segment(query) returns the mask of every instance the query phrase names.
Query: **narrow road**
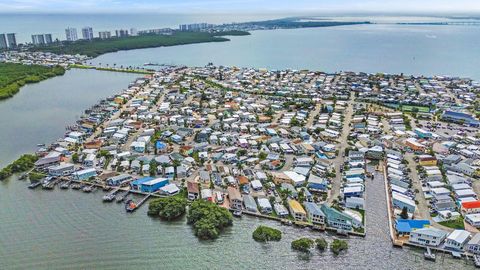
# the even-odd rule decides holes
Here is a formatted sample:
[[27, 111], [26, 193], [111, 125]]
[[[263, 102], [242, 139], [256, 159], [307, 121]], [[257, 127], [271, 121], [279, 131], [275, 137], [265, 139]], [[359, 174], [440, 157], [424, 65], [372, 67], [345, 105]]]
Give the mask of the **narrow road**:
[[321, 109], [321, 105], [322, 105], [320, 102], [316, 104], [315, 109], [314, 111], [309, 114], [309, 117], [307, 121], [306, 126], [307, 128], [311, 128], [313, 125], [315, 118], [319, 113]]
[[332, 182], [331, 186], [330, 195], [327, 201], [331, 204], [340, 194], [340, 189], [342, 182], [342, 174], [339, 169], [343, 166], [344, 160], [344, 156], [346, 147], [348, 147], [347, 139], [350, 132], [350, 125], [353, 114], [353, 110], [354, 96], [351, 92], [347, 108], [346, 107], [342, 131], [339, 139], [337, 144], [338, 154], [334, 160], [332, 161], [335, 167], [336, 175]]

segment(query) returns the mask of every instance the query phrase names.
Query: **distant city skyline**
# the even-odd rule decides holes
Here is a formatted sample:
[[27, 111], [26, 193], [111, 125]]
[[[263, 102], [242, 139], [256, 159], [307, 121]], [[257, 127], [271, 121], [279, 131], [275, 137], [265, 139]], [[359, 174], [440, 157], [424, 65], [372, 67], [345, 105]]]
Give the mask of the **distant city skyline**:
[[346, 12], [350, 13], [367, 12], [382, 12], [391, 13], [395, 12], [408, 13], [429, 13], [433, 12], [452, 13], [480, 13], [480, 1], [474, 0], [425, 0], [421, 1], [413, 0], [298, 0], [293, 3], [288, 0], [268, 0], [264, 1], [246, 0], [185, 0], [181, 1], [165, 0], [156, 1], [152, 0], [85, 0], [81, 1], [67, 0], [0, 0], [0, 11], [5, 13], [26, 12], [53, 13], [76, 13], [122, 12], [126, 13], [133, 12], [185, 13], [247, 12], [262, 12], [266, 13], [279, 12], [305, 13], [324, 12]]

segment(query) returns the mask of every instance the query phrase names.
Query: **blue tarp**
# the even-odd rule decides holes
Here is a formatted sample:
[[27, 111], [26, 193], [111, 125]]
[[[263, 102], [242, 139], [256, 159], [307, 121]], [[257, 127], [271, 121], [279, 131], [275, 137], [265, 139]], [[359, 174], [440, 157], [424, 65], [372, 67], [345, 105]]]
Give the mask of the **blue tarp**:
[[418, 229], [423, 228], [430, 225], [430, 221], [428, 220], [411, 220], [401, 219], [396, 221], [396, 228], [398, 233], [409, 233], [414, 229]]

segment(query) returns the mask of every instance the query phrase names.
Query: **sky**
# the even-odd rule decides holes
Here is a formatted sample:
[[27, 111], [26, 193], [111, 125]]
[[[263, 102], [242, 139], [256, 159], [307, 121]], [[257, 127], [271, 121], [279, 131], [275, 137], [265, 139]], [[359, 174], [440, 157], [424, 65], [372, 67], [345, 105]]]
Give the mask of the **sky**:
[[0, 13], [100, 13], [104, 12], [127, 13], [135, 12], [182, 13], [226, 13], [230, 12], [257, 13], [270, 13], [281, 12], [304, 13], [327, 12], [350, 13], [380, 12], [391, 13], [480, 13], [480, 0], [293, 0], [186, 0], [0, 0]]

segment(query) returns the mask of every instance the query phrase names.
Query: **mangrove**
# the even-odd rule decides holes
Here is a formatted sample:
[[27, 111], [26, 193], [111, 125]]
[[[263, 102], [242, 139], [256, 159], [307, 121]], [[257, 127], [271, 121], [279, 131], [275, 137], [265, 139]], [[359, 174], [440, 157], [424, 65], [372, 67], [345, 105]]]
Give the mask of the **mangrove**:
[[331, 245], [330, 246], [331, 251], [336, 255], [337, 255], [341, 252], [348, 249], [348, 245], [346, 241], [337, 239], [334, 239]]
[[229, 31], [212, 33], [202, 32], [183, 32], [175, 31], [170, 35], [162, 35], [152, 34], [119, 38], [85, 40], [81, 40], [73, 42], [61, 41], [63, 42], [57, 42], [47, 46], [41, 46], [33, 47], [29, 50], [36, 51], [41, 51], [59, 54], [68, 54], [72, 55], [79, 54], [91, 57], [96, 57], [102, 54], [124, 50], [129, 50], [147, 48], [182, 45], [209, 42], [222, 42], [229, 41], [229, 39], [221, 36], [228, 36], [249, 35], [249, 32], [237, 31]]
[[276, 229], [266, 226], [261, 225], [256, 228], [257, 229], [253, 232], [252, 236], [254, 240], [259, 242], [276, 241], [280, 241], [282, 236], [282, 234], [280, 230]]
[[26, 84], [36, 83], [49, 78], [65, 74], [65, 70], [63, 67], [59, 66], [50, 67], [38, 65], [26, 65], [14, 63], [0, 63], [0, 99], [6, 99], [12, 97], [19, 92], [20, 88]]
[[24, 154], [18, 159], [7, 166], [1, 170], [0, 171], [0, 180], [3, 180], [9, 177], [15, 173], [20, 173], [25, 172], [33, 168], [34, 167], [34, 163], [38, 160], [38, 156], [28, 154]]
[[208, 201], [202, 200], [198, 200], [193, 202], [189, 208], [187, 219], [187, 223], [192, 225], [196, 236], [201, 239], [215, 239], [219, 236], [221, 231], [225, 228], [232, 225], [233, 219], [232, 214], [228, 210], [213, 203]]
[[315, 241], [317, 249], [322, 250], [320, 251], [324, 251], [328, 246], [328, 242], [322, 237], [318, 238]]
[[307, 238], [300, 238], [291, 242], [291, 247], [292, 249], [304, 252], [309, 252], [312, 247], [313, 247], [314, 243], [315, 242], [311, 239]]
[[148, 215], [154, 216], [158, 216], [163, 219], [170, 221], [178, 218], [182, 216], [186, 212], [187, 200], [179, 196], [171, 196], [173, 197], [161, 198], [151, 200], [149, 204]]

